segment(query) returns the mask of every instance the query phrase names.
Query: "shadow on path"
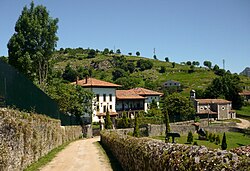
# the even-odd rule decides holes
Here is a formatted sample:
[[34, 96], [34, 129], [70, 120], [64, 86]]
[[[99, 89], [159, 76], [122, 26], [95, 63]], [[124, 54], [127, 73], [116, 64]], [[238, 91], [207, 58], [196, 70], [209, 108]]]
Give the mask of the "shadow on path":
[[98, 141], [99, 145], [102, 147], [108, 158], [110, 162], [111, 166], [113, 170], [114, 171], [124, 171], [119, 162], [112, 153], [105, 145], [100, 142], [102, 141]]

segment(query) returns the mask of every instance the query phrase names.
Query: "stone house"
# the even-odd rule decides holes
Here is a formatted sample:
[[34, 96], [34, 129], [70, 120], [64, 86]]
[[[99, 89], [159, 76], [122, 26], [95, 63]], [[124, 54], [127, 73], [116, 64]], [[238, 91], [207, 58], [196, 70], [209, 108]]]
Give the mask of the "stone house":
[[202, 118], [208, 118], [206, 117], [217, 119], [219, 120], [232, 119], [236, 118], [236, 114], [234, 110], [232, 110], [232, 105], [231, 101], [229, 101], [222, 99], [195, 99], [194, 104], [196, 111], [196, 115], [201, 117]]
[[246, 90], [242, 90], [244, 91], [238, 94], [242, 97], [243, 97], [244, 101], [246, 101], [250, 102], [250, 91]]
[[181, 83], [177, 81], [171, 80], [169, 80], [163, 83], [163, 87], [167, 88], [168, 87], [180, 87], [181, 85]]
[[237, 118], [236, 117], [236, 113], [233, 109], [232, 111], [232, 102], [224, 99], [196, 99], [195, 91], [191, 89], [190, 94], [190, 99], [193, 101], [196, 112], [196, 116], [198, 116], [201, 118], [212, 118], [220, 120], [231, 119]]

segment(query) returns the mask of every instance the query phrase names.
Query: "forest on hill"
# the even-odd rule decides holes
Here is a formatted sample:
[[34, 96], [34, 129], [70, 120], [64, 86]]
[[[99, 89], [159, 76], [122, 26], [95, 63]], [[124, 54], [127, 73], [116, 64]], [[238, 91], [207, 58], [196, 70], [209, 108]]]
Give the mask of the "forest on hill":
[[[178, 92], [185, 96], [189, 95], [190, 90], [205, 90], [214, 78], [220, 77], [226, 73], [230, 73], [231, 72], [220, 69], [218, 65], [214, 65], [209, 61], [205, 61], [201, 64], [197, 61], [187, 61], [180, 64], [176, 63], [168, 58], [166, 58], [164, 62], [153, 58], [140, 57], [140, 52], [136, 52], [137, 56], [133, 56], [131, 52], [127, 55], [121, 54], [121, 50], [119, 48], [115, 53], [107, 48], [102, 51], [100, 50], [77, 48], [62, 48], [56, 51], [53, 56], [54, 70], [57, 74], [59, 76], [70, 82], [75, 81], [78, 76], [80, 80], [86, 76], [90, 76], [99, 79], [123, 85], [122, 89], [129, 89], [135, 87], [143, 87], [159, 91], [164, 91], [169, 93]], [[176, 87], [166, 88], [162, 85], [168, 80], [173, 80], [181, 83], [181, 87]], [[247, 87], [250, 83], [250, 79], [240, 75], [240, 83], [241, 87]]]

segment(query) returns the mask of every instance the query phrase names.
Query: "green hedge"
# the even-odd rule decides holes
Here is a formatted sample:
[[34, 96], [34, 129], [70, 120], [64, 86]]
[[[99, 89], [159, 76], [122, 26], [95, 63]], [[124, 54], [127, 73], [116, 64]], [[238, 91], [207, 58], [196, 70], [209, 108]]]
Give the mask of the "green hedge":
[[185, 171], [192, 170], [218, 170], [218, 171], [223, 169], [228, 170], [250, 170], [250, 157], [244, 156], [239, 156], [235, 153], [219, 150], [220, 149], [215, 150], [209, 149], [203, 146], [192, 146], [177, 144], [165, 143], [161, 141], [155, 140], [148, 138], [137, 138], [121, 134], [114, 131], [101, 131], [101, 142], [110, 149], [113, 154], [118, 160], [122, 166], [124, 170], [134, 171], [139, 170], [181, 170]]

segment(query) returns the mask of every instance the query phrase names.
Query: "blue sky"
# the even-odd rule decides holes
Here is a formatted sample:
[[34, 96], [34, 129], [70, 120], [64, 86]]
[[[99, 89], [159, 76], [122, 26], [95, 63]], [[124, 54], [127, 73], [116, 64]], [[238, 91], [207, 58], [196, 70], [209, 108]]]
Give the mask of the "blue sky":
[[[175, 62], [198, 61], [202, 64], [205, 59], [211, 61], [213, 65], [217, 64], [222, 68], [222, 62], [225, 58], [225, 69], [230, 71], [240, 73], [246, 66], [250, 67], [250, 0], [211, 0], [207, 1], [195, 0], [94, 0], [34, 0], [36, 6], [41, 4], [47, 7], [51, 17], [55, 18], [59, 18], [59, 23], [57, 48], [76, 47], [90, 48], [102, 50], [105, 48], [114, 49], [121, 49], [122, 54], [134, 53], [139, 50], [141, 56], [152, 58], [153, 54], [153, 50], [155, 47], [158, 59], [162, 60], [166, 57]], [[7, 44], [14, 31], [15, 24], [24, 6], [30, 4], [31, 0], [0, 0], [0, 55], [8, 56]]]

